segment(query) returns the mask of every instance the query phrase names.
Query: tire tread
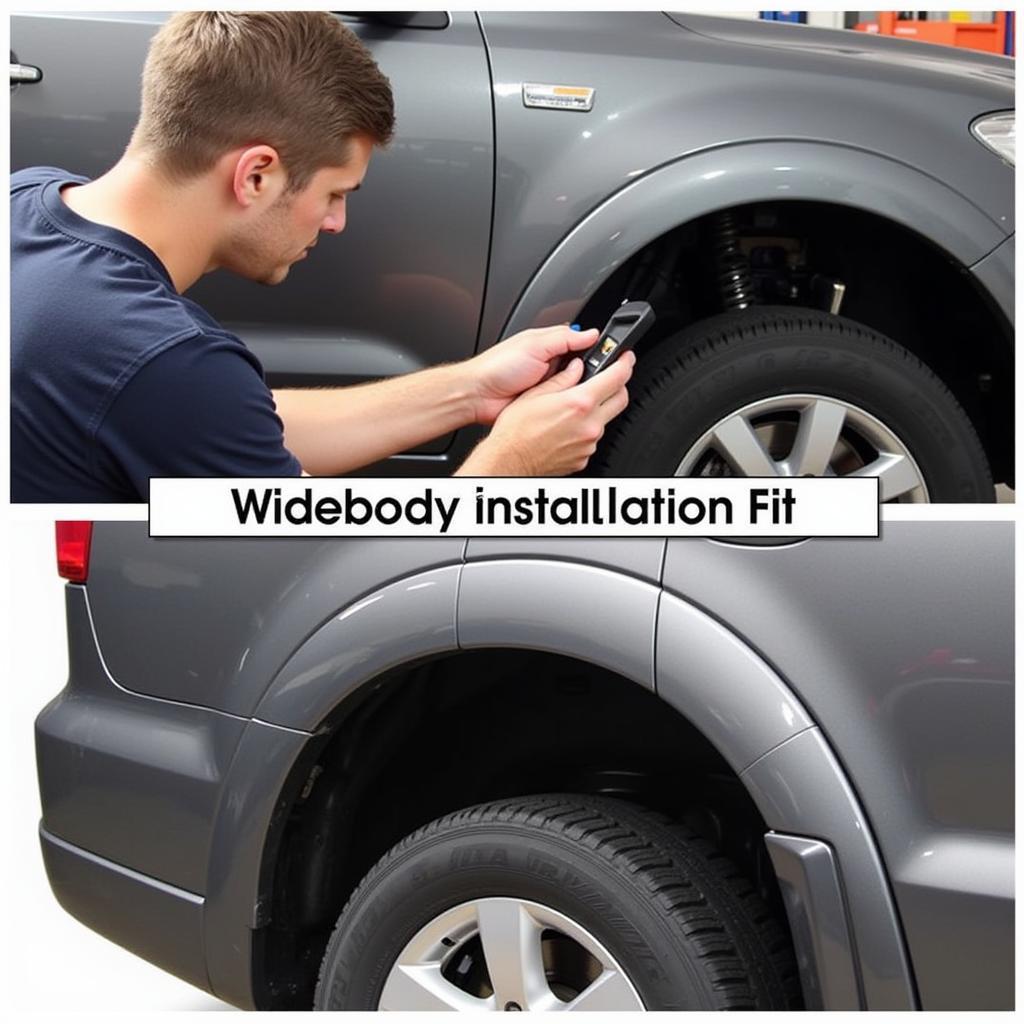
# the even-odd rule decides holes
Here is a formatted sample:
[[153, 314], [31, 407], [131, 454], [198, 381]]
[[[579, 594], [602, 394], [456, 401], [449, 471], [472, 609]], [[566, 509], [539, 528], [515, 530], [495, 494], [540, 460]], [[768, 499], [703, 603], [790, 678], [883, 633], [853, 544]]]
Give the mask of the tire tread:
[[970, 456], [979, 468], [982, 488], [990, 492], [993, 486], [985, 451], [962, 405], [947, 385], [921, 358], [901, 345], [861, 324], [837, 315], [794, 307], [757, 308], [721, 314], [691, 325], [680, 332], [661, 340], [646, 353], [638, 364], [630, 386], [632, 398], [626, 409], [608, 426], [601, 446], [588, 467], [588, 475], [617, 474], [616, 465], [628, 440], [638, 428], [636, 423], [646, 415], [652, 405], [661, 401], [697, 370], [730, 351], [781, 338], [790, 333], [811, 333], [832, 339], [838, 347], [851, 339], [868, 349], [872, 358], [896, 363], [918, 378], [921, 389], [928, 389], [940, 401], [949, 405], [968, 427], [963, 442], [971, 449]]
[[754, 888], [712, 844], [659, 812], [611, 798], [570, 794], [551, 794], [532, 797], [492, 801], [447, 814], [406, 836], [377, 862], [350, 897], [329, 942], [318, 980], [318, 1006], [325, 968], [340, 943], [347, 911], [386, 873], [413, 850], [456, 829], [495, 824], [524, 826], [563, 837], [584, 847], [619, 871], [625, 869], [650, 899], [657, 902], [669, 923], [684, 939], [703, 966], [723, 1010], [798, 1009], [801, 999], [794, 956], [788, 934], [764, 905]]

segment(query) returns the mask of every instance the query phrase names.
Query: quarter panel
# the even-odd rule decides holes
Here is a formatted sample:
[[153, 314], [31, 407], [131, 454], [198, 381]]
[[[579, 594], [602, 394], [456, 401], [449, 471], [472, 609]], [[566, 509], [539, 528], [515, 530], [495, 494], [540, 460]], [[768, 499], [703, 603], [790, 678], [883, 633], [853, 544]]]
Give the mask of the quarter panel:
[[[811, 541], [779, 548], [743, 547], [707, 541], [672, 540], [666, 556], [665, 586], [725, 622], [775, 667], [817, 722], [858, 793], [878, 842], [904, 924], [924, 1008], [943, 1008], [950, 997], [950, 963], [956, 963], [956, 984], [966, 991], [985, 991], [1002, 1006], [1012, 1005], [1013, 977], [1006, 970], [1006, 950], [1012, 948], [1010, 861], [999, 854], [1012, 841], [1014, 824], [1013, 773], [1014, 754], [1012, 524], [1004, 523], [883, 523], [882, 539]], [[936, 871], [922, 884], [921, 865], [953, 842], [989, 852], [982, 860], [991, 876], [984, 893], [962, 869]], [[948, 953], [943, 961], [932, 958], [938, 942]], [[975, 923], [991, 924], [982, 941]]]
[[[901, 872], [899, 895], [909, 946], [914, 952], [916, 977], [931, 1006], [948, 1010], [1005, 1010], [1014, 1008], [1014, 843], [1010, 837], [986, 838], [953, 835], [931, 842], [928, 848], [921, 848]], [[955, 922], [958, 934], [955, 946], [948, 941], [950, 922]], [[964, 949], [973, 952], [969, 964], [963, 962]]]
[[303, 641], [328, 619], [388, 583], [435, 567], [460, 562], [465, 541], [453, 537], [422, 540], [149, 539], [145, 523], [95, 524], [88, 589], [101, 650], [114, 680], [129, 690], [218, 709], [243, 716], [251, 715], [271, 680]]

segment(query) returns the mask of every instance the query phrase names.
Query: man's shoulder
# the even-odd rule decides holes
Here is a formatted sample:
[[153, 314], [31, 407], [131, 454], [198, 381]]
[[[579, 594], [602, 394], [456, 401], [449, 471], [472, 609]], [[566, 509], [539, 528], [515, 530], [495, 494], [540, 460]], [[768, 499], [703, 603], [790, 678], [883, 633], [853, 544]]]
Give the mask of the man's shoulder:
[[[122, 389], [152, 362], [171, 369], [189, 361], [196, 372], [207, 372], [213, 364], [221, 375], [234, 373], [243, 379], [256, 373], [262, 383], [262, 367], [237, 335], [220, 325], [210, 314], [169, 287], [142, 264], [116, 252], [84, 253], [72, 245], [46, 278], [51, 287], [34, 287], [20, 270], [12, 281], [11, 367], [13, 387], [42, 374], [65, 395], [65, 400], [91, 406], [87, 419], [95, 425]], [[165, 381], [184, 379], [178, 374], [168, 373]]]
[[224, 373], [248, 376], [255, 372], [262, 382], [263, 369], [256, 357], [237, 335], [217, 322], [206, 310], [170, 289], [156, 287], [143, 276], [124, 275], [115, 290], [97, 302], [89, 301], [90, 311], [82, 328], [92, 336], [87, 347], [90, 361], [112, 357], [110, 368], [119, 388], [145, 366], [159, 359], [164, 366], [190, 364], [195, 372], [207, 372], [214, 364]]
[[51, 181], [58, 180], [70, 182], [86, 183], [89, 179], [57, 167], [47, 166], [33, 166], [13, 172], [10, 179], [10, 192], [12, 197], [18, 193], [45, 185]]
[[[129, 367], [142, 365], [146, 360], [182, 338], [207, 336], [212, 344], [234, 341], [241, 350], [245, 346], [200, 306], [176, 292], [160, 268], [127, 247], [123, 238], [104, 238], [102, 227], [91, 233], [67, 231], [63, 222], [41, 221], [21, 229], [12, 214], [12, 331], [15, 353], [48, 352], [57, 339], [68, 356], [79, 351], [88, 362], [97, 363], [110, 359], [114, 365]], [[54, 178], [43, 175], [32, 179], [43, 184]]]
[[147, 265], [125, 253], [69, 239], [57, 232], [28, 260], [19, 260], [12, 268], [12, 332], [15, 350], [49, 350], [57, 339], [67, 352], [80, 350], [92, 361], [117, 353], [119, 359], [131, 364], [179, 339], [195, 335], [219, 334], [215, 320], [200, 316], [194, 304], [186, 302], [153, 273]]
[[219, 386], [234, 381], [236, 385], [244, 384], [262, 392], [266, 387], [260, 362], [238, 337], [225, 330], [197, 330], [184, 337], [167, 343], [148, 353], [125, 382], [136, 384], [141, 378], [146, 377], [170, 387], [180, 385], [189, 390], [217, 381]]
[[221, 357], [228, 356], [239, 366], [246, 364], [255, 369], [262, 379], [263, 371], [261, 363], [240, 337], [230, 329], [224, 326], [203, 307], [185, 296], [171, 293], [171, 297], [177, 306], [179, 322], [192, 326], [187, 333], [190, 349], [199, 354]]

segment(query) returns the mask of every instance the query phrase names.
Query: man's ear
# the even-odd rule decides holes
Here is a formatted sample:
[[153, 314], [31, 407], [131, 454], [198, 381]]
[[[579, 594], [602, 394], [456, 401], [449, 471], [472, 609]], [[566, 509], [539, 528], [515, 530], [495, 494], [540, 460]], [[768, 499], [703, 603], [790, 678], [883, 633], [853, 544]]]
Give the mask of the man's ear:
[[234, 163], [232, 185], [234, 196], [240, 206], [247, 208], [256, 203], [264, 203], [275, 200], [284, 190], [286, 182], [286, 175], [278, 153], [273, 147], [262, 144], [247, 148], [238, 152]]

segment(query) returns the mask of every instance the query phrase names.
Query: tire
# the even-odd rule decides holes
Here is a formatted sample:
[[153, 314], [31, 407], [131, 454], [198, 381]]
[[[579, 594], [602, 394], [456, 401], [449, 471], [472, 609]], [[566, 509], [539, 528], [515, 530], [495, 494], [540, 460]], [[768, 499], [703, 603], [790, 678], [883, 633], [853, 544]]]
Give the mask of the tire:
[[[589, 473], [608, 476], [729, 475], [879, 475], [883, 501], [991, 502], [995, 497], [987, 459], [972, 424], [950, 391], [917, 357], [877, 332], [845, 318], [793, 307], [761, 307], [709, 318], [663, 340], [641, 357], [631, 383], [630, 407], [608, 426], [603, 446], [591, 461]], [[801, 430], [812, 436], [810, 409], [819, 414], [822, 443], [797, 446]], [[842, 432], [832, 447], [828, 422], [842, 422]], [[751, 449], [744, 423], [754, 427], [756, 442]]]
[[[799, 986], [788, 936], [766, 909], [751, 885], [708, 843], [660, 815], [615, 799], [582, 795], [541, 795], [493, 802], [452, 813], [418, 830], [395, 846], [362, 880], [339, 919], [323, 959], [315, 1000], [315, 1009], [569, 1009], [576, 998], [582, 1009], [786, 1009], [800, 1006]], [[503, 934], [516, 938], [503, 949], [526, 949], [521, 958], [496, 954]], [[546, 945], [542, 967], [537, 944], [543, 934]]]

